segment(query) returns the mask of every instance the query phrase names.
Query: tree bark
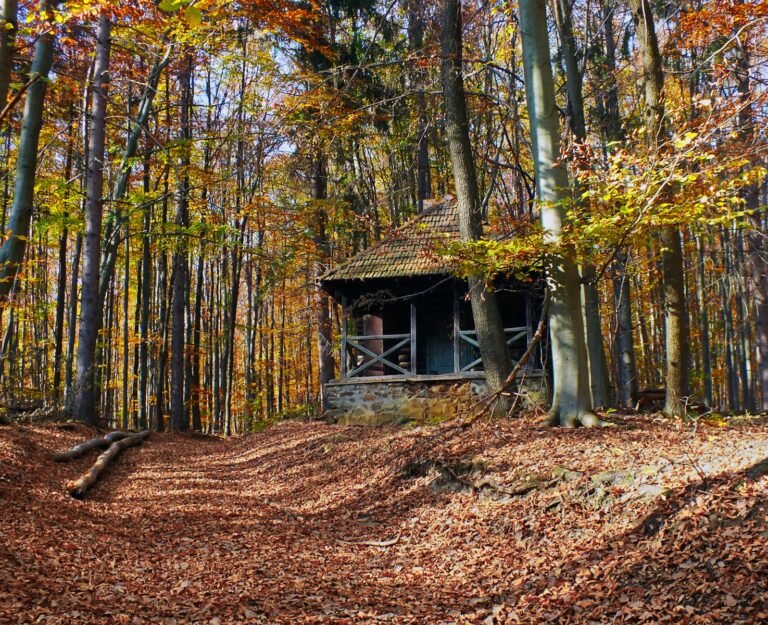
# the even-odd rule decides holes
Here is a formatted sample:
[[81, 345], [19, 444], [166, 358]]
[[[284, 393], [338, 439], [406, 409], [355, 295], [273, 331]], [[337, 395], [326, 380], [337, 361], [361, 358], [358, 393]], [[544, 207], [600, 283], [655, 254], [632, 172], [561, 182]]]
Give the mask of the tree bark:
[[18, 2], [17, 0], [3, 0], [2, 7], [2, 12], [0, 15], [0, 110], [4, 109], [6, 105], [12, 75], [12, 71], [16, 45]]
[[118, 431], [112, 432], [102, 437], [95, 437], [77, 445], [66, 451], [54, 453], [51, 458], [56, 462], [64, 462], [82, 457], [91, 450], [107, 448], [113, 443], [123, 439], [131, 435], [131, 433]]
[[182, 142], [179, 165], [180, 173], [177, 192], [176, 233], [178, 238], [176, 243], [174, 255], [174, 279], [172, 299], [171, 322], [171, 411], [170, 428], [175, 431], [187, 430], [189, 426], [184, 408], [184, 358], [186, 329], [185, 324], [185, 309], [188, 277], [186, 236], [189, 223], [189, 172], [192, 131], [191, 124], [191, 112], [193, 95], [192, 84], [192, 52], [187, 51], [179, 78], [181, 91], [180, 96], [180, 138]]
[[[664, 304], [666, 368], [666, 397], [663, 412], [668, 416], [680, 416], [684, 413], [688, 392], [688, 321], [685, 298], [682, 241], [679, 228], [673, 225], [666, 225], [661, 227], [660, 238], [661, 245]], [[638, 40], [642, 64], [645, 99], [645, 119], [647, 138], [652, 149], [657, 149], [664, 132], [664, 97], [663, 93], [664, 81], [661, 58], [652, 11], [648, 0], [628, 0]]]
[[99, 21], [96, 34], [97, 42], [95, 57], [91, 111], [92, 124], [90, 133], [85, 231], [83, 251], [83, 274], [77, 369], [73, 410], [76, 418], [87, 423], [94, 424], [97, 418], [96, 392], [94, 386], [94, 368], [99, 314], [98, 289], [101, 231], [103, 208], [103, 186], [108, 74], [110, 53], [110, 20], [103, 15]]
[[[6, 300], [12, 290], [23, 261], [33, 210], [39, 138], [43, 122], [43, 112], [49, 72], [52, 67], [54, 43], [54, 29], [48, 29], [37, 41], [29, 78], [37, 80], [28, 87], [19, 142], [15, 181], [15, 191], [9, 220], [5, 227], [4, 241], [0, 249], [0, 301]], [[50, 20], [57, 5], [57, 0], [44, 0], [40, 10]]]
[[76, 480], [71, 481], [67, 486], [69, 493], [75, 498], [82, 499], [90, 488], [93, 486], [101, 475], [107, 468], [120, 454], [124, 450], [131, 447], [137, 446], [143, 443], [149, 435], [150, 431], [143, 431], [126, 437], [118, 441], [112, 443], [107, 450], [99, 456], [93, 466]]
[[[482, 236], [481, 205], [471, 144], [463, 78], [462, 21], [460, 0], [445, 0], [443, 4], [441, 43], [442, 57], [441, 70], [446, 132], [459, 211], [460, 240], [468, 242], [479, 240]], [[489, 393], [493, 394], [501, 389], [511, 369], [511, 361], [498, 304], [494, 292], [488, 289], [482, 276], [475, 275], [468, 278], [473, 318], [486, 378]], [[500, 397], [497, 412], [505, 412], [510, 407], [506, 397]]]
[[[595, 407], [607, 407], [610, 403], [608, 370], [603, 343], [602, 329], [596, 271], [593, 264], [587, 260], [582, 267], [582, 300], [592, 402]], [[573, 32], [570, 0], [558, 0], [554, 3], [557, 26], [560, 32], [566, 75], [566, 87], [568, 98], [568, 117], [571, 134], [575, 142], [582, 144], [586, 139], [586, 125], [583, 96], [583, 74], [579, 68], [577, 45]], [[582, 195], [578, 188], [573, 195], [576, 199]]]
[[567, 172], [560, 160], [559, 120], [554, 95], [554, 84], [550, 59], [545, 0], [520, 0], [520, 25], [522, 37], [526, 92], [530, 122], [537, 191], [546, 242], [554, 246], [557, 251], [547, 272], [552, 283], [549, 321], [552, 353], [553, 395], [550, 417], [552, 424], [570, 426], [580, 423], [587, 426], [599, 425], [599, 421], [592, 410], [580, 293], [580, 280], [573, 249], [559, 244], [565, 219], [569, 185]]
[[[316, 284], [315, 289], [315, 310], [318, 329], [318, 363], [321, 409], [325, 408], [324, 384], [333, 379], [335, 367], [332, 338], [332, 328], [330, 312], [330, 297]], [[325, 271], [330, 256], [326, 226], [325, 207], [319, 206], [314, 206], [314, 241], [316, 248], [317, 259], [315, 263], [315, 281]], [[313, 201], [318, 202], [327, 199], [327, 173], [325, 156], [319, 147], [312, 156], [310, 193]]]

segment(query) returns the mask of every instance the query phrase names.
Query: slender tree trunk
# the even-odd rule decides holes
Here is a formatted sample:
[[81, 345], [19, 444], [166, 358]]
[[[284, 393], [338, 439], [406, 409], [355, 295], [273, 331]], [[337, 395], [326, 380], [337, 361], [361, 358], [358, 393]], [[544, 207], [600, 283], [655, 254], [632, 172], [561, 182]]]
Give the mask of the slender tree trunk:
[[[427, 120], [427, 104], [423, 91], [425, 87], [425, 73], [418, 63], [414, 63], [414, 71], [412, 72], [413, 88], [419, 90], [416, 100], [418, 109], [418, 118], [416, 134], [416, 195], [418, 213], [423, 210], [424, 200], [432, 197], [428, 145]], [[424, 0], [410, 0], [407, 4], [409, 26], [408, 31], [409, 46], [412, 54], [418, 55], [423, 53], [424, 24]]]
[[[317, 259], [315, 265], [315, 279], [325, 271], [330, 256], [326, 224], [325, 207], [320, 204], [327, 198], [327, 174], [325, 157], [321, 150], [317, 149], [313, 155], [310, 192], [312, 200], [320, 205], [314, 206], [315, 230], [314, 240], [316, 247]], [[335, 366], [332, 339], [332, 329], [330, 315], [330, 297], [316, 285], [315, 290], [315, 307], [318, 330], [318, 358], [321, 407], [325, 409], [324, 385], [334, 377]]]
[[713, 405], [713, 392], [711, 354], [709, 335], [709, 318], [707, 305], [708, 291], [706, 281], [704, 253], [701, 237], [696, 237], [696, 280], [698, 293], [699, 321], [700, 334], [699, 338], [702, 360], [702, 371], [704, 391], [704, 405], [710, 409]]
[[193, 395], [192, 408], [192, 429], [195, 431], [201, 431], [202, 427], [202, 422], [200, 401], [200, 397], [202, 389], [201, 382], [201, 326], [204, 272], [204, 262], [202, 250], [198, 259], [196, 288], [195, 299], [195, 305], [193, 333], [193, 353], [192, 388]]
[[15, 53], [17, 28], [18, 26], [17, 20], [18, 4], [18, 0], [3, 0], [2, 5], [2, 12], [0, 15], [0, 111], [6, 106], [7, 98], [11, 81], [13, 64]]
[[[748, 258], [745, 264], [746, 272], [751, 285], [754, 299], [754, 322], [758, 356], [758, 374], [760, 389], [760, 399], [759, 406], [762, 411], [768, 411], [768, 246], [766, 242], [766, 230], [764, 226], [765, 210], [760, 204], [760, 196], [758, 184], [754, 183], [747, 186], [743, 193], [751, 227], [747, 237]], [[741, 102], [741, 107], [738, 119], [739, 130], [745, 145], [752, 149], [755, 139], [755, 121], [752, 85], [750, 74], [750, 56], [746, 41], [737, 37], [738, 53], [738, 61], [735, 74]]]
[[[660, 238], [661, 244], [665, 323], [666, 389], [664, 412], [667, 416], [681, 416], [684, 412], [688, 394], [688, 320], [685, 298], [682, 241], [680, 229], [672, 224], [661, 227]], [[664, 81], [661, 58], [654, 20], [649, 0], [628, 0], [637, 36], [642, 61], [645, 98], [646, 131], [651, 148], [656, 148], [664, 133], [664, 97], [663, 93]]]
[[92, 125], [90, 133], [86, 212], [85, 217], [84, 258], [77, 368], [73, 409], [75, 418], [94, 425], [97, 418], [96, 391], [94, 387], [94, 364], [98, 327], [99, 306], [98, 301], [98, 280], [103, 202], [103, 187], [108, 73], [110, 53], [110, 20], [103, 15], [99, 21], [96, 34], [97, 42], [95, 57], [91, 110]]
[[130, 415], [129, 410], [129, 395], [128, 391], [129, 379], [129, 317], [130, 269], [130, 233], [126, 227], [125, 246], [124, 244], [125, 256], [123, 291], [123, 317], [122, 321], [123, 327], [123, 356], [122, 403], [122, 429], [127, 430], [129, 426]]
[[[520, 0], [520, 25], [522, 36], [526, 92], [529, 113], [538, 198], [546, 241], [551, 244], [558, 244], [566, 217], [569, 183], [566, 169], [560, 161], [559, 121], [554, 96], [554, 84], [550, 59], [545, 0]], [[552, 284], [549, 318], [553, 376], [552, 424], [570, 426], [580, 423], [589, 426], [600, 424], [592, 410], [580, 293], [580, 280], [573, 250], [566, 247], [550, 262], [549, 274]]]
[[100, 273], [98, 297], [100, 305], [103, 305], [114, 272], [117, 256], [119, 239], [118, 232], [121, 220], [119, 213], [119, 203], [125, 196], [128, 190], [132, 168], [131, 162], [135, 156], [139, 141], [143, 133], [152, 110], [153, 103], [163, 71], [170, 62], [174, 44], [170, 43], [166, 48], [163, 56], [155, 62], [149, 73], [148, 79], [140, 100], [136, 117], [132, 122], [128, 138], [121, 159], [116, 180], [111, 195], [112, 202], [118, 207], [115, 212], [111, 213], [107, 229], [108, 235], [105, 239], [104, 253]]
[[[69, 233], [66, 220], [59, 237], [57, 289], [54, 337], [54, 354], [53, 393], [55, 402], [59, 401], [62, 373], [63, 340], [65, 313], [67, 278], [67, 245]], [[68, 182], [72, 175], [73, 164], [74, 138], [71, 134], [68, 146], [64, 177]], [[71, 127], [74, 127], [74, 110], [72, 109], [70, 120]], [[68, 213], [64, 212], [64, 219], [68, 220]], [[67, 200], [69, 194], [67, 190], [65, 200]]]
[[[37, 41], [29, 79], [36, 79], [27, 91], [21, 131], [19, 139], [15, 181], [15, 191], [9, 220], [5, 227], [4, 241], [0, 249], [0, 301], [7, 299], [13, 287], [22, 264], [30, 229], [33, 208], [39, 139], [43, 121], [44, 104], [47, 88], [48, 76], [53, 60], [54, 38], [54, 29], [48, 29]], [[46, 19], [53, 19], [53, 12], [57, 5], [57, 0], [45, 0], [40, 9]]]
[[[461, 241], [477, 241], [482, 236], [480, 200], [474, 160], [471, 147], [463, 78], [462, 21], [460, 0], [444, 0], [443, 6], [441, 44], [442, 56], [441, 73], [445, 115], [446, 132], [459, 210], [459, 224]], [[486, 378], [489, 393], [495, 393], [501, 389], [511, 369], [511, 361], [498, 304], [493, 290], [488, 290], [482, 276], [476, 275], [468, 278], [473, 318]], [[509, 403], [504, 399], [498, 406], [498, 412], [506, 412]]]

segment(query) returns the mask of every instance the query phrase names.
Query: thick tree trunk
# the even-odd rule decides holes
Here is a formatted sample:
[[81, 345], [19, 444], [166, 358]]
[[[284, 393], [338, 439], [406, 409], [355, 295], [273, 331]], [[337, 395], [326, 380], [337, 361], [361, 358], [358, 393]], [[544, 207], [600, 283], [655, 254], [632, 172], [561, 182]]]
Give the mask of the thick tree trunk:
[[[460, 0], [444, 0], [443, 7], [441, 42], [442, 56], [441, 70], [446, 132], [459, 210], [459, 222], [461, 241], [477, 241], [482, 236], [480, 200], [475, 167], [469, 135], [469, 125], [463, 80], [462, 21]], [[473, 318], [489, 392], [492, 394], [500, 390], [511, 370], [511, 362], [500, 313], [494, 291], [487, 289], [482, 275], [468, 277]], [[501, 397], [497, 411], [506, 412], [510, 403]]]
[[[668, 416], [681, 416], [685, 410], [685, 404], [688, 393], [688, 320], [685, 297], [681, 232], [677, 226], [667, 225], [661, 228], [662, 262], [665, 328], [666, 376], [666, 397], [663, 412]], [[646, 0], [628, 0], [638, 40], [642, 63], [644, 81], [646, 129], [649, 143], [652, 148], [656, 148], [664, 133], [664, 99], [663, 94], [664, 80], [661, 57], [650, 2]]]
[[77, 367], [73, 410], [75, 418], [93, 425], [97, 418], [97, 407], [94, 377], [95, 354], [100, 310], [98, 299], [98, 286], [102, 216], [103, 212], [103, 190], [107, 89], [110, 52], [110, 22], [106, 16], [102, 16], [97, 27], [97, 44], [95, 56], [91, 110], [92, 123], [90, 134], [87, 191], [87, 203], [85, 217], [84, 255]]
[[[540, 204], [541, 218], [547, 242], [554, 244], [559, 242], [566, 215], [569, 183], [566, 169], [560, 161], [559, 121], [554, 96], [554, 84], [551, 66], [545, 0], [522, 0], [520, 4], [520, 24], [522, 37], [526, 92], [530, 121], [538, 200]], [[564, 247], [551, 263], [548, 274], [552, 282], [549, 321], [552, 353], [553, 393], [551, 423], [570, 426], [580, 423], [589, 426], [598, 425], [599, 421], [592, 410], [588, 373], [588, 363], [581, 306], [580, 280], [573, 250]]]
[[[596, 271], [592, 263], [588, 262], [582, 266], [582, 298], [592, 403], [597, 407], [607, 407], [610, 403], [608, 368], [604, 351]], [[586, 139], [586, 126], [583, 97], [583, 76], [578, 65], [576, 41], [573, 32], [570, 0], [557, 0], [554, 4], [557, 25], [561, 36], [563, 57], [565, 62], [566, 86], [568, 97], [568, 117], [571, 134], [576, 143], [583, 143]], [[582, 195], [578, 188], [573, 195], [576, 199]]]
[[171, 405], [170, 426], [173, 431], [187, 430], [189, 426], [184, 408], [184, 359], [186, 330], [185, 321], [186, 296], [188, 289], [186, 230], [189, 225], [188, 207], [189, 203], [189, 172], [192, 131], [191, 124], [191, 112], [193, 96], [192, 83], [192, 53], [187, 51], [179, 77], [180, 89], [180, 138], [183, 143], [179, 164], [180, 174], [177, 192], [177, 210], [176, 215], [177, 239], [174, 256], [174, 278], [171, 313]]
[[[21, 131], [19, 139], [15, 181], [15, 191], [9, 220], [5, 227], [4, 241], [0, 249], [0, 301], [7, 299], [13, 287], [22, 264], [30, 229], [33, 207], [39, 139], [43, 121], [43, 112], [49, 72], [53, 61], [54, 37], [54, 29], [48, 29], [37, 41], [29, 78], [37, 78], [27, 91]], [[52, 14], [57, 5], [57, 0], [46, 0], [40, 9], [47, 19], [53, 19]]]

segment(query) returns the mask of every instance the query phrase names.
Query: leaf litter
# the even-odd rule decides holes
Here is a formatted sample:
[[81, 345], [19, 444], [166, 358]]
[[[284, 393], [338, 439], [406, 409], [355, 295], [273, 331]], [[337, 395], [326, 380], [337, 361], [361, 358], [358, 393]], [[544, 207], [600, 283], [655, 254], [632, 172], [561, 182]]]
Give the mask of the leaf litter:
[[50, 455], [93, 436], [95, 430], [79, 425], [0, 426], [0, 623], [103, 624], [391, 623], [406, 624], [583, 623], [768, 623], [768, 424], [759, 418], [724, 427], [689, 426], [649, 416], [625, 417], [619, 427], [597, 430], [544, 429], [532, 419], [480, 422], [467, 429], [450, 424], [416, 428], [332, 426], [291, 421], [254, 435], [225, 439], [178, 434], [155, 434], [141, 447], [127, 450], [82, 502], [68, 496], [65, 483], [94, 462], [90, 455], [64, 465], [52, 462]]

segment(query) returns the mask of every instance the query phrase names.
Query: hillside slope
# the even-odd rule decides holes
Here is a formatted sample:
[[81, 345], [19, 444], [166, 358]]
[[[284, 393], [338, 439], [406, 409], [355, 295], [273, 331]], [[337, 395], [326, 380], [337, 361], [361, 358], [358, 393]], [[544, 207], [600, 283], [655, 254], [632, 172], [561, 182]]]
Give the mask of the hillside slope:
[[82, 425], [0, 426], [0, 623], [478, 623], [768, 623], [768, 476], [768, 426], [764, 421], [719, 427], [700, 425], [697, 430], [649, 417], [633, 417], [614, 429], [568, 430], [540, 428], [531, 420], [479, 423], [467, 430], [449, 425], [413, 429], [341, 427], [287, 422], [260, 434], [230, 440], [170, 434], [153, 435], [142, 447], [128, 450], [83, 502], [68, 497], [64, 484], [92, 463], [93, 455], [69, 464], [53, 464], [48, 455], [94, 434]]

